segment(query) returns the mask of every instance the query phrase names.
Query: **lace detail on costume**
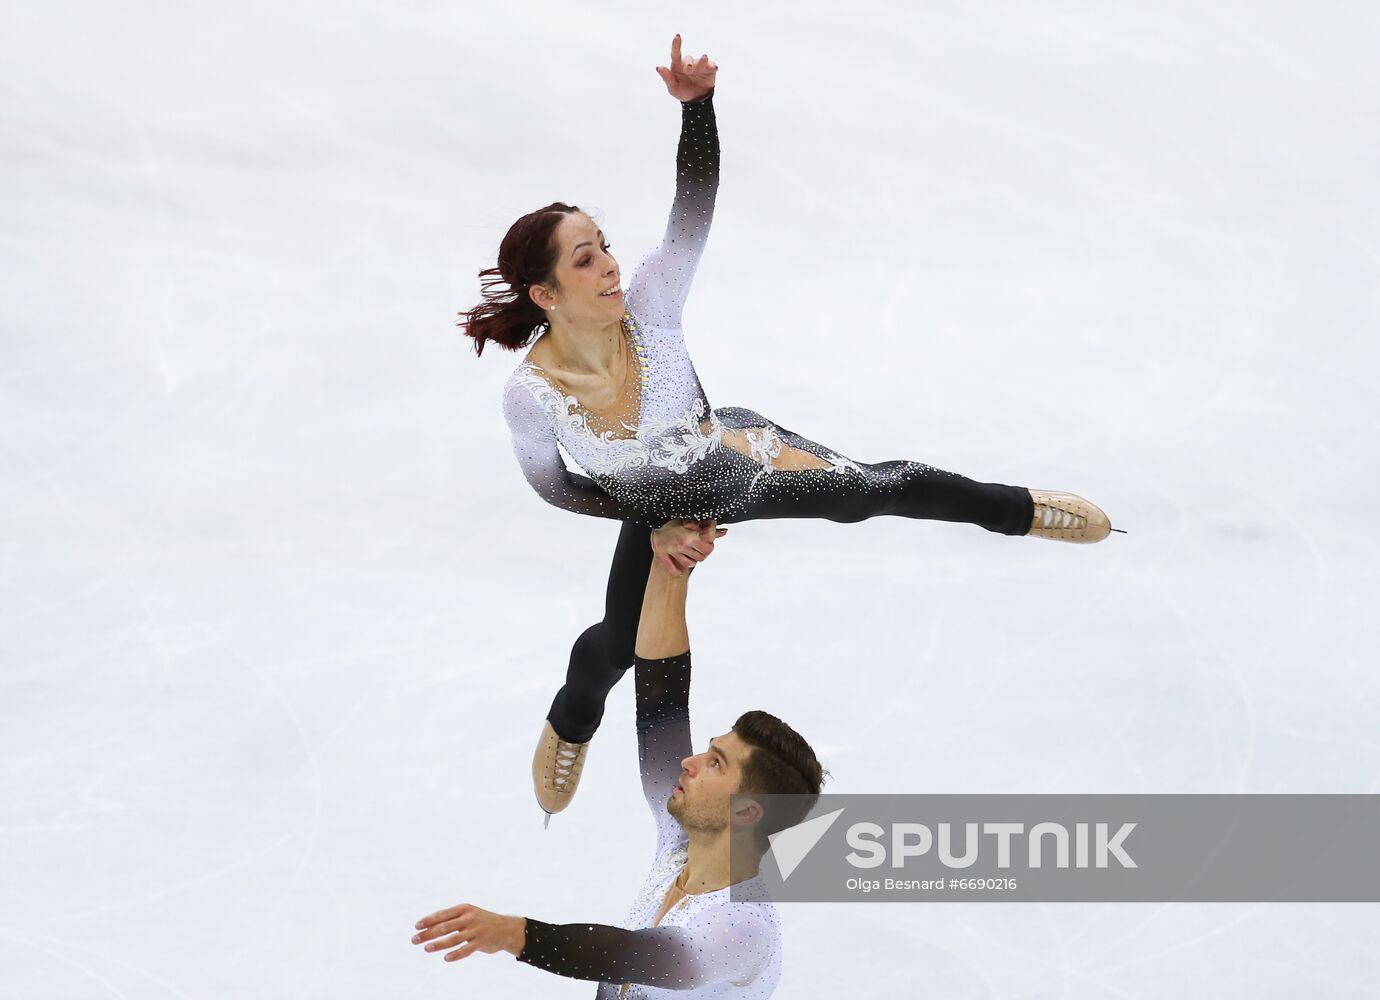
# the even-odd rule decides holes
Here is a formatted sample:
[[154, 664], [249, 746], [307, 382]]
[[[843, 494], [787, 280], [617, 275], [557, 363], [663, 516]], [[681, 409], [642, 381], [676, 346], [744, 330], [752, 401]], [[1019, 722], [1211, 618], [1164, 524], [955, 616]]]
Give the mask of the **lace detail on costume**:
[[751, 457], [763, 465], [766, 472], [774, 469], [772, 460], [779, 457], [783, 443], [770, 427], [763, 426], [759, 433], [751, 429], [744, 432], [751, 449]]
[[[589, 426], [588, 414], [581, 410], [576, 396], [563, 394], [545, 377], [537, 373], [538, 369], [532, 362], [523, 361], [513, 376], [513, 385], [529, 390], [535, 400], [555, 425], [570, 434], [586, 436], [597, 443], [597, 462], [591, 463], [594, 467], [585, 469], [586, 473], [610, 475], [649, 464], [650, 456], [644, 443], [635, 438], [617, 437], [612, 430], [597, 432]], [[624, 428], [636, 434], [638, 429], [623, 423]]]
[[857, 463], [841, 455], [831, 452], [827, 452], [823, 457], [830, 462], [830, 471], [839, 474], [850, 472], [862, 475], [863, 471]]
[[[646, 445], [651, 464], [678, 473], [685, 473], [693, 463], [702, 459], [712, 450], [721, 446], [723, 428], [717, 416], [708, 409], [704, 400], [695, 399], [689, 411], [679, 418], [659, 419], [647, 418], [638, 432], [638, 439], [650, 443]], [[702, 429], [706, 414], [711, 428], [707, 433]]]
[[[597, 445], [582, 463], [589, 474], [613, 476], [630, 469], [651, 466], [682, 474], [721, 443], [723, 427], [703, 399], [697, 399], [683, 416], [672, 418], [645, 418], [639, 427], [620, 421], [623, 429], [631, 433], [632, 437], [619, 437], [611, 430], [597, 432], [589, 424], [589, 415], [582, 410], [576, 396], [563, 394], [530, 362], [523, 362], [514, 378], [514, 384], [529, 390], [550, 419], [568, 434], [588, 437]], [[708, 433], [702, 428], [707, 416], [710, 427]]]

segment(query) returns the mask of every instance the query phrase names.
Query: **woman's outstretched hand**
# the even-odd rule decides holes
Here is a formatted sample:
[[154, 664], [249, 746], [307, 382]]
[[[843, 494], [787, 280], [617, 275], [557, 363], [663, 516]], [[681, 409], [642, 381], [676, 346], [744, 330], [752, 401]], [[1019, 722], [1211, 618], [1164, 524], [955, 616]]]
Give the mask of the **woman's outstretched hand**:
[[658, 66], [656, 70], [666, 84], [671, 96], [682, 102], [692, 101], [702, 97], [714, 88], [717, 66], [704, 54], [697, 59], [683, 58], [681, 51], [681, 36], [677, 33], [672, 41], [670, 67]]

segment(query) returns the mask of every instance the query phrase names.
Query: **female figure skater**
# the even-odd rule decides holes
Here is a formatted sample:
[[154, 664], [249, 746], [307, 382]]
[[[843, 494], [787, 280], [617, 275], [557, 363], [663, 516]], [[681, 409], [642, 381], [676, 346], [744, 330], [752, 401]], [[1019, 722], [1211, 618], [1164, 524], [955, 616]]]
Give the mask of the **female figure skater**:
[[[644, 585], [654, 556], [678, 574], [709, 553], [720, 530], [708, 525], [768, 518], [819, 518], [850, 523], [881, 515], [972, 523], [994, 532], [1088, 543], [1106, 538], [1111, 526], [1103, 511], [1080, 497], [971, 480], [915, 461], [856, 462], [744, 408], [711, 408], [687, 352], [680, 318], [712, 219], [719, 169], [719, 145], [712, 99], [717, 68], [706, 56], [682, 59], [679, 34], [672, 42], [670, 66], [656, 69], [682, 110], [675, 196], [664, 238], [639, 264], [626, 288], [602, 230], [577, 207], [557, 202], [517, 220], [500, 243], [498, 266], [481, 272], [484, 302], [460, 316], [479, 354], [488, 341], [513, 350], [532, 346], [505, 386], [503, 405], [516, 456], [528, 482], [546, 501], [574, 512], [624, 521], [610, 571], [604, 619], [584, 631], [573, 645], [565, 684], [553, 700], [532, 766], [537, 799], [548, 815], [566, 808], [574, 792], [608, 692], [632, 663]], [[589, 478], [566, 470], [557, 443], [565, 448]]]

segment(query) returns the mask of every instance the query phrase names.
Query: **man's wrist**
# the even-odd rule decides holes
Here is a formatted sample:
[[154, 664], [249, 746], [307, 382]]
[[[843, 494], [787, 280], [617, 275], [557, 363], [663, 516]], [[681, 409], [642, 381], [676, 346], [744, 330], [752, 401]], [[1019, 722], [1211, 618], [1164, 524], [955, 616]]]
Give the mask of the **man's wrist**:
[[505, 949], [516, 957], [520, 956], [526, 945], [526, 918], [519, 916], [509, 917], [508, 939]]
[[651, 575], [659, 587], [672, 586], [685, 583], [695, 563], [691, 562], [684, 571], [679, 574], [673, 574], [663, 559], [657, 558], [652, 560]]

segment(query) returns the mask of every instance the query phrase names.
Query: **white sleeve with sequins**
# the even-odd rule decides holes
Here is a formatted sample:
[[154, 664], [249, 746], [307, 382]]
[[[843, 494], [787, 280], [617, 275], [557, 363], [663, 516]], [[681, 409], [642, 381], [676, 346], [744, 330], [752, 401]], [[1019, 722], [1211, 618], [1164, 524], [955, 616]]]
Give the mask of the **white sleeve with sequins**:
[[516, 956], [520, 962], [566, 977], [612, 983], [637, 983], [669, 990], [687, 990], [723, 983], [746, 987], [766, 969], [773, 953], [778, 932], [767, 904], [727, 902], [704, 909], [690, 925], [654, 927], [630, 930], [599, 924], [550, 924], [526, 917], [524, 949]]
[[676, 160], [677, 175], [675, 197], [662, 242], [639, 262], [625, 291], [628, 309], [648, 328], [679, 329], [688, 292], [706, 241], [713, 213], [719, 177], [720, 152], [712, 90], [700, 100], [681, 103], [682, 121]]
[[556, 435], [549, 416], [516, 374], [505, 387], [503, 399], [504, 416], [510, 431], [513, 450], [525, 478], [542, 499], [556, 506], [577, 513], [612, 519], [638, 521], [641, 517], [615, 500], [589, 478], [572, 472], [566, 466], [558, 450]]

